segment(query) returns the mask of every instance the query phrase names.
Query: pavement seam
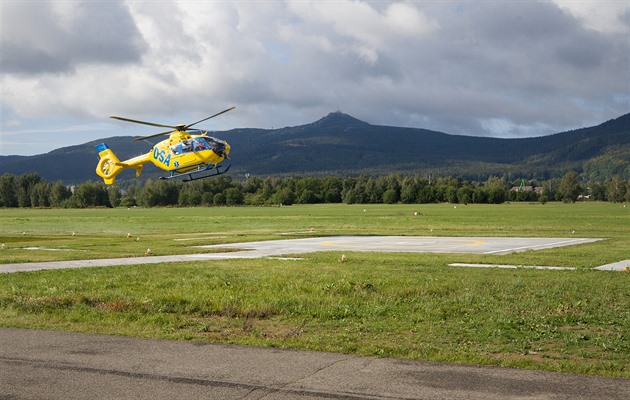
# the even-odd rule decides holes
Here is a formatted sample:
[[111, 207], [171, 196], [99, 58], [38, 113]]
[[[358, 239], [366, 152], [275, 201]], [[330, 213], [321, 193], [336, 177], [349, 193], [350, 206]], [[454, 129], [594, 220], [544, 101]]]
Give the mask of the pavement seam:
[[[262, 398], [266, 397], [273, 393], [280, 393], [297, 395], [302, 396], [316, 396], [333, 399], [346, 400], [379, 399], [394, 399], [394, 397], [385, 396], [373, 396], [365, 394], [356, 394], [338, 393], [314, 390], [291, 388], [286, 388], [287, 385], [277, 387], [236, 382], [166, 375], [101, 368], [86, 367], [63, 363], [32, 359], [0, 357], [0, 362], [4, 364], [23, 364], [38, 368], [57, 370], [63, 370], [95, 374], [100, 375], [113, 375], [127, 378], [151, 380], [183, 384], [195, 385], [211, 387], [224, 387], [229, 388], [250, 389], [244, 398], [259, 390], [267, 393]], [[318, 369], [319, 371], [328, 367], [328, 366]], [[337, 362], [328, 365], [331, 366]]]
[[[306, 379], [311, 378], [323, 371], [342, 363], [352, 360], [357, 360], [361, 361], [361, 365], [357, 366], [354, 370], [358, 371], [365, 368], [374, 362], [374, 359], [370, 358], [364, 359], [350, 356], [341, 358], [319, 368], [318, 368], [308, 375], [287, 383], [276, 391], [270, 392], [259, 398], [261, 400], [279, 391], [287, 391], [292, 393], [294, 390], [303, 391], [300, 389], [295, 389], [290, 387], [294, 385], [299, 385], [300, 382]], [[335, 393], [330, 393], [331, 398], [336, 399], [402, 399], [398, 396], [394, 397], [390, 396], [374, 395], [370, 395], [354, 392], [343, 392], [343, 394]], [[317, 392], [320, 396], [328, 397], [325, 392]], [[307, 391], [307, 393], [313, 393], [313, 391]]]

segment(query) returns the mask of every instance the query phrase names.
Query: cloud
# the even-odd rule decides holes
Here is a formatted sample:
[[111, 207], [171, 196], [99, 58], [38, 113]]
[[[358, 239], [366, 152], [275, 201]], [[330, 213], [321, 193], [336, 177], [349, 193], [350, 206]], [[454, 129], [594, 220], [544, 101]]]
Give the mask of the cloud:
[[586, 28], [605, 33], [627, 33], [630, 23], [630, 11], [627, 3], [623, 1], [608, 0], [600, 2], [594, 1], [553, 0], [553, 3], [563, 10], [569, 13], [581, 22]]
[[235, 104], [239, 109], [206, 124], [207, 129], [285, 126], [311, 122], [338, 108], [370, 123], [421, 127], [456, 134], [504, 136], [515, 137], [548, 134], [600, 122], [627, 113], [630, 107], [628, 3], [611, 1], [430, 2], [337, 0], [333, 1], [200, 2], [167, 0], [158, 2], [121, 1], [93, 2], [44, 1], [40, 2], [2, 1], [2, 105], [21, 126], [29, 126], [29, 119], [69, 118], [68, 126], [102, 122], [109, 114], [167, 123], [194, 121]]
[[3, 73], [31, 75], [46, 73], [71, 73], [77, 64], [102, 63], [112, 64], [129, 63], [139, 61], [142, 52], [143, 42], [129, 13], [122, 3], [112, 1], [104, 2], [81, 2], [65, 1], [61, 2], [45, 1], [7, 1], [2, 4], [3, 29], [2, 33]]

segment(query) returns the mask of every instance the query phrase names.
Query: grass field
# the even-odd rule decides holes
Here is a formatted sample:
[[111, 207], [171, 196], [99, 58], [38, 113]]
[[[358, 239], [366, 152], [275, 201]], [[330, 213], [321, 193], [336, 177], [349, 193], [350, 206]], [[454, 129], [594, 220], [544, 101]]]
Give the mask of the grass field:
[[[349, 262], [339, 264], [337, 252], [308, 253], [302, 261], [263, 260], [231, 260], [50, 271], [0, 275], [0, 326], [9, 326], [269, 346], [572, 372], [630, 378], [630, 273], [592, 271], [595, 266], [630, 258], [630, 208], [606, 203], [552, 204], [518, 204], [494, 205], [328, 205], [245, 208], [39, 210], [0, 209], [0, 263], [141, 256], [150, 248], [155, 255], [203, 252], [191, 245], [324, 235], [377, 235], [596, 237], [608, 240], [584, 245], [503, 255], [347, 253]], [[456, 262], [545, 265], [578, 267], [577, 271], [501, 270], [453, 268], [447, 265]]]

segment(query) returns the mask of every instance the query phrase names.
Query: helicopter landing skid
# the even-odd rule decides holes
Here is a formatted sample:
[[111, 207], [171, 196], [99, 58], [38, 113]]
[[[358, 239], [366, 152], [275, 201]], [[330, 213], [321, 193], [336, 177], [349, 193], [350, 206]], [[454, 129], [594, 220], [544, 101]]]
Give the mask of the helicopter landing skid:
[[180, 173], [175, 172], [177, 171], [171, 171], [170, 176], [163, 176], [159, 179], [166, 180], [181, 178], [185, 178], [181, 182], [186, 182], [208, 178], [224, 174], [230, 169], [231, 165], [232, 164], [228, 165], [223, 171], [221, 165], [213, 166], [209, 164], [204, 167], [199, 166], [196, 170]]

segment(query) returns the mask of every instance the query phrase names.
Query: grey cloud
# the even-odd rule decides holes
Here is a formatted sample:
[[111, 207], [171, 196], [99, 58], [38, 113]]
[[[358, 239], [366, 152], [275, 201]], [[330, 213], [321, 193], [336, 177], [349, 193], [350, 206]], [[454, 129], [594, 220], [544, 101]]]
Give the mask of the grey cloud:
[[[319, 113], [340, 108], [370, 122], [407, 125], [422, 122], [420, 126], [452, 133], [478, 135], [497, 135], [501, 132], [489, 131], [487, 121], [506, 121], [510, 135], [532, 134], [533, 126], [546, 127], [539, 134], [574, 126], [575, 121], [594, 119], [592, 103], [610, 104], [610, 86], [627, 76], [627, 64], [621, 62], [629, 50], [619, 51], [619, 38], [585, 28], [577, 19], [549, 2], [529, 2], [470, 2], [458, 9], [454, 3], [410, 3], [439, 24], [439, 28], [423, 35], [402, 37], [384, 30], [379, 42], [365, 42], [360, 35], [352, 35], [352, 20], [340, 32], [334, 21], [311, 18], [308, 14], [292, 15], [286, 11], [275, 20], [272, 14], [260, 19], [253, 13], [249, 14], [247, 24], [238, 24], [239, 30], [230, 30], [229, 24], [204, 33], [198, 40], [216, 44], [217, 62], [224, 62], [226, 71], [237, 70], [239, 74], [227, 74], [212, 95], [262, 107], [292, 109], [302, 115], [311, 113], [311, 119], [320, 117]], [[280, 20], [291, 33], [281, 38], [267, 28]], [[284, 48], [282, 53], [274, 52], [279, 45], [269, 46], [268, 53], [255, 51], [278, 39]], [[371, 53], [372, 59], [361, 58], [361, 48]], [[372, 3], [380, 13], [386, 9], [386, 4]], [[218, 28], [228, 29], [231, 35], [221, 36]], [[294, 115], [286, 115], [288, 122]]]
[[609, 41], [603, 35], [592, 32], [579, 32], [564, 43], [559, 45], [556, 50], [559, 60], [563, 61], [568, 65], [575, 68], [584, 69], [591, 69], [601, 65], [604, 60], [611, 51], [612, 47]]
[[[506, 119], [523, 128], [522, 132], [531, 134], [531, 125], [537, 122], [549, 127], [561, 129], [588, 116], [593, 110], [588, 102], [610, 92], [608, 86], [616, 81], [627, 88], [627, 82], [622, 69], [610, 67], [628, 56], [628, 49], [616, 53], [611, 42], [623, 43], [623, 38], [609, 36], [583, 27], [571, 16], [560, 11], [552, 3], [530, 2], [480, 2], [472, 4], [458, 15], [450, 15], [449, 24], [443, 23], [439, 36], [423, 47], [423, 57], [410, 62], [431, 74], [432, 78], [425, 79], [416, 75], [443, 104], [445, 112], [441, 113], [433, 107], [430, 113], [431, 120], [441, 118], [452, 120], [455, 113], [462, 117], [452, 132], [473, 129], [466, 134], [496, 134], [484, 131], [478, 121], [489, 118]], [[451, 90], [451, 95], [447, 90], [459, 87], [459, 92]], [[627, 79], [627, 62], [624, 72]], [[611, 103], [610, 98], [601, 103]], [[433, 64], [427, 63], [427, 59], [433, 60]], [[623, 112], [620, 108], [617, 116]], [[451, 125], [444, 121], [444, 126]]]
[[99, 63], [114, 64], [138, 61], [142, 53], [144, 43], [127, 9], [121, 3], [112, 1], [104, 2], [71, 2], [77, 6], [77, 17], [69, 21], [62, 21], [55, 17], [53, 2], [45, 1], [29, 2], [9, 1], [2, 4], [2, 53], [5, 73], [29, 74], [70, 72], [80, 63]]

